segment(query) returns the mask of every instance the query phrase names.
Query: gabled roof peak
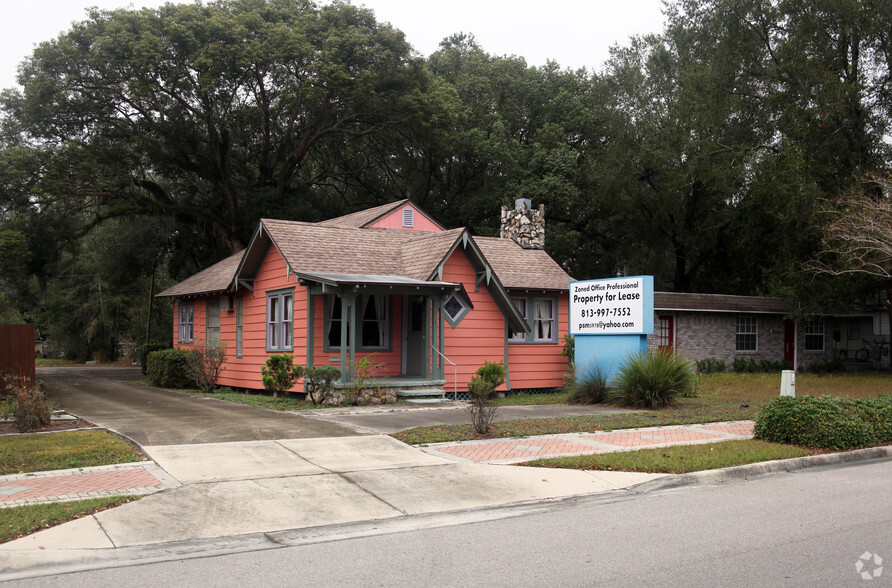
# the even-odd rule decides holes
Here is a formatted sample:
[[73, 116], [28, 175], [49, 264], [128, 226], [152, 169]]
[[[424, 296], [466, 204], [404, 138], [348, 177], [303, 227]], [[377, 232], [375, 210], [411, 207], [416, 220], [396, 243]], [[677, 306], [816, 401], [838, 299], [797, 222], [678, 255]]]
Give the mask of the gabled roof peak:
[[347, 228], [359, 228], [363, 229], [370, 228], [401, 210], [408, 207], [424, 217], [436, 231], [441, 231], [446, 229], [416, 204], [407, 199], [403, 199], [398, 201], [385, 204], [319, 222], [318, 225], [323, 226]]

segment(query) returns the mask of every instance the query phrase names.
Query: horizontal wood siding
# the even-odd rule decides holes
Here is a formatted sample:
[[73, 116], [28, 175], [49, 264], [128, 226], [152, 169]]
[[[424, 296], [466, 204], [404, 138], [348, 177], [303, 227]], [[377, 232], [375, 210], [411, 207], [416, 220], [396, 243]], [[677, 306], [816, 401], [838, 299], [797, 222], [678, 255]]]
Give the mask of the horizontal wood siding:
[[[266, 314], [267, 292], [287, 288], [294, 288], [293, 350], [288, 352], [295, 355], [295, 363], [304, 365], [306, 356], [306, 289], [298, 284], [295, 276], [287, 274], [287, 265], [274, 247], [269, 250], [265, 260], [255, 279], [255, 290], [241, 289], [234, 294], [234, 299], [242, 304], [243, 328], [242, 347], [243, 351], [241, 359], [236, 356], [236, 330], [237, 314], [235, 310], [221, 312], [221, 343], [225, 344], [227, 356], [223, 371], [218, 381], [219, 385], [241, 388], [262, 389], [261, 369], [270, 353], [266, 351]], [[174, 339], [176, 347], [186, 349], [203, 347], [206, 339], [206, 302], [209, 297], [199, 297], [186, 300], [178, 300], [174, 307]], [[194, 343], [177, 343], [179, 303], [194, 303]]]
[[[455, 328], [445, 321], [444, 355], [457, 365], [457, 391], [466, 391], [468, 382], [485, 361], [500, 362], [504, 360], [505, 318], [485, 286], [481, 284], [478, 291], [474, 290], [475, 278], [475, 270], [462, 250], [458, 248], [445, 263], [443, 277], [443, 281], [463, 283], [472, 303], [473, 307]], [[445, 372], [447, 390], [452, 391], [455, 369], [447, 362]]]
[[[261, 370], [272, 353], [288, 353], [294, 355], [294, 364], [304, 365], [306, 358], [307, 289], [299, 284], [296, 278], [288, 272], [287, 265], [275, 247], [270, 247], [265, 259], [254, 280], [254, 292], [243, 288], [238, 292], [243, 304], [243, 349], [242, 358], [236, 358], [236, 311], [225, 312], [225, 331], [221, 327], [221, 335], [227, 343], [227, 357], [226, 368], [220, 379], [221, 384], [240, 388], [263, 389]], [[267, 292], [293, 288], [293, 347], [291, 351], [268, 352], [266, 348]], [[292, 390], [302, 390], [302, 381], [299, 381]]]
[[563, 336], [568, 333], [569, 317], [569, 294], [563, 294], [558, 301], [557, 343], [551, 344], [509, 344], [509, 366], [511, 385], [511, 389], [556, 388], [561, 386], [568, 366], [568, 359], [562, 355], [563, 343]]
[[[409, 230], [425, 232], [442, 232], [442, 229], [435, 224], [425, 216], [419, 212], [410, 205], [406, 205], [391, 213], [369, 226], [374, 228]], [[403, 211], [406, 207], [415, 209], [414, 216], [413, 228], [403, 227]]]
[[[35, 364], [35, 324], [0, 324], [0, 376], [11, 376], [29, 379], [31, 383], [36, 383]], [[0, 381], [0, 387], [4, 383]]]

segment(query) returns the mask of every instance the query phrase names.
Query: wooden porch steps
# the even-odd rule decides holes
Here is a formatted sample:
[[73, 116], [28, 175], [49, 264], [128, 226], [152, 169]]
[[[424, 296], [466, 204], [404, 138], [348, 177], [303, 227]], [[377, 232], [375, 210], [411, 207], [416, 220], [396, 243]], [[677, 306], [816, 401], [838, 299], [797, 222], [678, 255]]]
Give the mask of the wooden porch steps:
[[412, 403], [429, 403], [444, 402], [448, 400], [445, 397], [445, 391], [441, 388], [417, 388], [413, 389], [400, 389], [396, 391], [397, 399]]

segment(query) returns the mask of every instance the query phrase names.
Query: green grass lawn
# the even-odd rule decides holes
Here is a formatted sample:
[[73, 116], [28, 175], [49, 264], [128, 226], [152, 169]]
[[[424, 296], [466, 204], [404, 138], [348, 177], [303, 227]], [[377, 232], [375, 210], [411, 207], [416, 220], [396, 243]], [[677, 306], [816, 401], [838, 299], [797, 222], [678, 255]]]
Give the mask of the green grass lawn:
[[217, 399], [235, 403], [278, 411], [307, 410], [315, 408], [312, 402], [291, 397], [284, 397], [274, 398], [270, 395], [258, 393], [251, 393], [235, 392], [228, 388], [223, 388], [213, 393], [203, 393], [197, 390], [189, 389], [179, 389], [174, 391], [194, 396]]
[[54, 526], [138, 499], [140, 496], [113, 496], [68, 502], [33, 504], [2, 509], [2, 516], [0, 522], [0, 544], [53, 526]]
[[532, 394], [520, 393], [507, 395], [507, 397], [495, 399], [499, 406], [513, 406], [534, 405], [557, 404], [567, 404], [570, 392], [557, 392], [555, 393]]
[[[780, 374], [745, 374], [723, 373], [701, 376], [698, 398], [679, 398], [674, 406], [662, 409], [628, 414], [602, 415], [505, 421], [494, 423], [491, 433], [484, 437], [476, 434], [470, 425], [446, 425], [412, 428], [392, 435], [408, 444], [422, 444], [490, 438], [521, 437], [538, 435], [583, 432], [607, 431], [618, 429], [728, 421], [753, 420], [761, 407], [771, 399], [779, 396]], [[796, 380], [797, 395], [834, 395], [856, 397], [874, 397], [880, 394], [892, 394], [892, 373], [859, 373], [831, 375], [798, 374]], [[556, 394], [555, 398], [562, 398], [566, 403], [566, 395]]]
[[130, 443], [105, 431], [97, 430], [78, 431], [24, 435], [15, 435], [0, 437], [0, 475], [104, 465], [140, 461], [144, 457]]
[[82, 366], [86, 365], [82, 362], [76, 362], [71, 360], [52, 358], [35, 358], [35, 367], [59, 367]]
[[747, 464], [812, 455], [814, 452], [799, 447], [756, 440], [734, 440], [707, 444], [687, 445], [629, 451], [538, 460], [521, 464], [526, 466], [570, 469], [620, 471], [678, 474], [743, 465]]
[[[132, 444], [103, 430], [87, 430], [66, 432], [5, 436], [0, 438], [0, 475], [85, 467], [140, 461], [144, 457]], [[135, 496], [112, 496], [79, 501], [55, 503], [40, 503], [0, 509], [0, 543], [7, 541], [87, 515], [137, 499]]]

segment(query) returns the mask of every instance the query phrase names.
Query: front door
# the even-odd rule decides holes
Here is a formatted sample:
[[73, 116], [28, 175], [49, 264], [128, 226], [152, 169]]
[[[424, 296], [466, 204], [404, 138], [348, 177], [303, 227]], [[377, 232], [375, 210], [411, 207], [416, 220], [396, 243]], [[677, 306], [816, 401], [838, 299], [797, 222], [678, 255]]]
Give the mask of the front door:
[[795, 365], [795, 322], [791, 320], [784, 320], [784, 360], [791, 366]]
[[426, 321], [426, 309], [425, 298], [421, 296], [407, 296], [405, 330], [406, 334], [405, 339], [405, 375], [428, 376], [423, 363], [426, 356], [426, 331], [425, 327]]
[[671, 315], [659, 315], [658, 320], [657, 336], [658, 338], [658, 349], [662, 351], [664, 350], [671, 351], [674, 347], [674, 317]]

